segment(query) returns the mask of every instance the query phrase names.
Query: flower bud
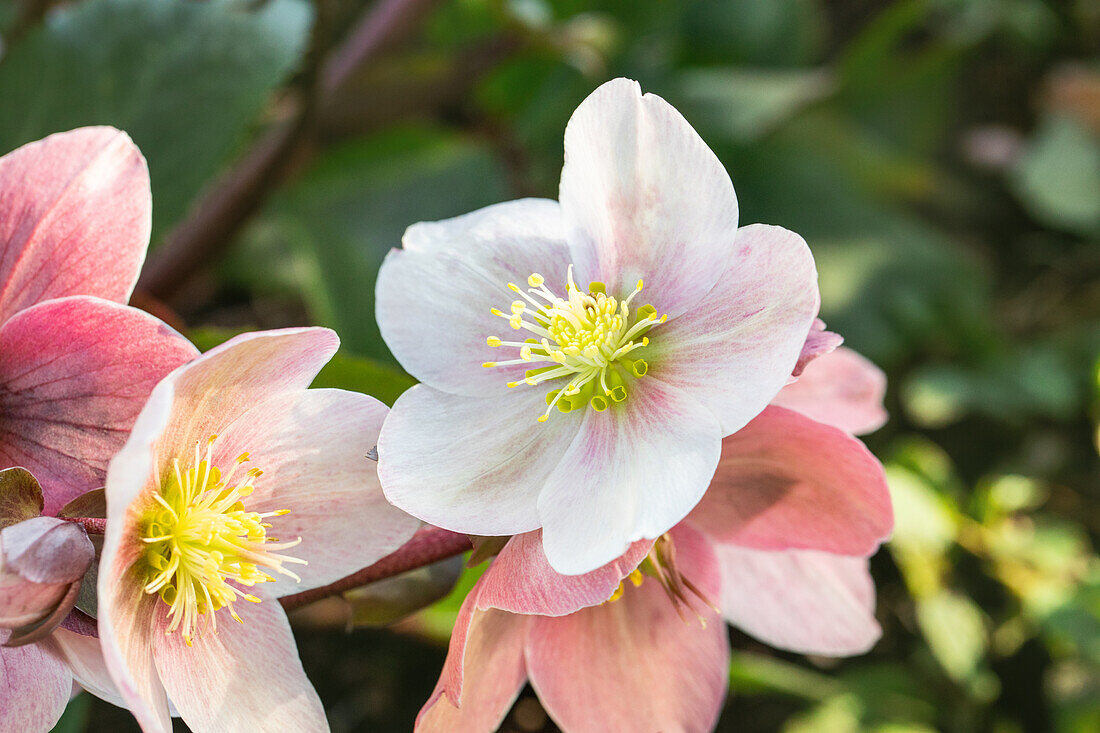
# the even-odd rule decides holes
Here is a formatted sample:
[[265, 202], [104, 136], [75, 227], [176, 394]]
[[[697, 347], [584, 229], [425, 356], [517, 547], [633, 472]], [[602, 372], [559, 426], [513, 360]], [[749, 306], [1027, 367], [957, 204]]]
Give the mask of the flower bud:
[[[0, 531], [0, 627], [16, 630], [6, 644], [11, 645], [33, 630], [35, 639], [48, 634], [67, 613], [74, 600], [81, 580], [94, 558], [94, 548], [82, 526], [51, 517], [37, 517], [7, 527]], [[41, 634], [39, 626], [49, 626]]]

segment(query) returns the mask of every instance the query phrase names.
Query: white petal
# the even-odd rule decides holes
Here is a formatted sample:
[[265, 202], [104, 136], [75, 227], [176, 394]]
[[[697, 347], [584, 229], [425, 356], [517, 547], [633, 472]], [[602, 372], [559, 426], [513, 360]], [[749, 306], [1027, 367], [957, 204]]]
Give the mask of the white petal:
[[429, 523], [457, 532], [484, 535], [512, 535], [537, 529], [540, 523], [536, 505], [537, 496], [579, 429], [582, 418], [580, 411], [563, 414], [555, 410], [544, 424], [536, 420], [546, 410], [545, 389], [521, 385], [503, 396], [476, 398], [445, 393], [421, 384], [404, 393], [396, 402], [384, 424], [379, 439], [379, 477], [387, 498], [395, 505]]
[[641, 352], [653, 375], [694, 395], [718, 416], [724, 435], [737, 431], [763, 410], [788, 381], [817, 313], [819, 300], [814, 261], [804, 240], [794, 233], [776, 226], [752, 225], [738, 230], [733, 261], [712, 291], [689, 312], [651, 330], [651, 346]]
[[650, 94], [642, 95], [638, 83], [618, 78], [599, 87], [576, 109], [565, 131], [565, 159], [560, 188], [560, 202], [568, 227], [567, 234], [579, 275], [606, 283], [609, 293], [627, 294], [641, 278], [646, 286], [640, 299], [673, 316], [683, 312], [707, 293], [726, 269], [733, 246], [739, 214], [733, 186], [721, 163], [681, 114], [660, 97]]
[[[508, 288], [510, 282], [524, 289], [532, 272], [542, 274], [557, 293], [564, 295], [569, 253], [558, 228], [541, 234], [531, 231], [526, 222], [496, 218], [484, 210], [455, 219], [416, 227], [434, 226], [432, 238], [413, 233], [407, 237], [418, 243], [430, 241], [433, 245], [389, 252], [380, 270], [376, 294], [378, 324], [386, 343], [402, 366], [420, 381], [443, 391], [471, 395], [495, 395], [507, 392], [507, 382], [522, 378], [524, 371], [539, 364], [484, 368], [482, 363], [519, 358], [518, 347], [489, 347], [486, 340], [490, 335], [518, 343], [533, 335], [525, 330], [513, 330], [506, 319], [489, 313], [493, 307], [507, 314], [519, 295]], [[451, 238], [446, 245], [441, 242], [440, 230], [446, 230]], [[538, 222], [548, 218], [540, 212]]]
[[601, 413], [586, 407], [584, 423], [538, 497], [538, 514], [543, 526], [543, 546], [551, 566], [559, 573], [577, 575], [593, 571], [623, 554], [634, 540], [658, 538], [683, 518], [702, 497], [714, 473], [720, 456], [721, 435], [718, 423], [708, 409], [681, 390], [649, 377], [638, 380], [626, 400]]

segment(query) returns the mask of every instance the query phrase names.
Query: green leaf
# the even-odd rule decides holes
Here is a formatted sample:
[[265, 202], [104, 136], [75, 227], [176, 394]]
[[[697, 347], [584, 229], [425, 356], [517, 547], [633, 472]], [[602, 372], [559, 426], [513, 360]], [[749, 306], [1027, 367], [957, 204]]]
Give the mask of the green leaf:
[[154, 238], [181, 217], [198, 191], [224, 165], [277, 86], [298, 63], [304, 51], [313, 13], [306, 0], [272, 0], [258, 5], [240, 0], [90, 0], [70, 5], [49, 16], [46, 23], [9, 50], [0, 65], [0, 150], [7, 150], [54, 132], [91, 124], [109, 124], [129, 132], [149, 161], [154, 201]]
[[25, 469], [18, 466], [0, 471], [0, 529], [37, 517], [41, 514], [44, 504], [43, 496], [39, 482]]
[[52, 729], [52, 733], [81, 733], [86, 730], [87, 721], [92, 698], [88, 692], [77, 696], [70, 701], [62, 716]]
[[[314, 263], [305, 269], [319, 274], [301, 291], [316, 321], [338, 330], [346, 350], [361, 355], [390, 360], [374, 318], [374, 293], [377, 271], [389, 249], [399, 247], [404, 230], [414, 222], [453, 217], [508, 197], [499, 165], [487, 147], [463, 137], [431, 129], [405, 129], [339, 146], [327, 152], [308, 174], [275, 199], [268, 208], [266, 219], [247, 233], [243, 251], [229, 265], [237, 278], [263, 284], [272, 274], [256, 264], [271, 260], [270, 248], [297, 250]], [[425, 324], [426, 338], [438, 324]]]
[[1100, 144], [1083, 125], [1069, 118], [1053, 116], [1043, 121], [1030, 148], [1020, 159], [1012, 172], [1012, 183], [1021, 201], [1037, 219], [1054, 228], [1087, 233], [1100, 230]]
[[952, 678], [962, 681], [972, 677], [977, 671], [986, 651], [988, 642], [984, 615], [981, 610], [970, 598], [953, 591], [944, 589], [917, 600], [917, 621], [934, 656]]

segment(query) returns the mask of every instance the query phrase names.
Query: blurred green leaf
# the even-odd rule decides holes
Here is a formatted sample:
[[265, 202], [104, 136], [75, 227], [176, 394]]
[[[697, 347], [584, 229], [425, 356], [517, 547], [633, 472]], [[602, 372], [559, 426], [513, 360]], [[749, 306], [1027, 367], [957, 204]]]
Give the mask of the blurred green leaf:
[[686, 4], [683, 23], [687, 42], [685, 53], [692, 61], [744, 64], [758, 66], [788, 67], [816, 62], [824, 44], [826, 32], [826, 14], [819, 0], [740, 0], [736, 2], [695, 1]]
[[984, 615], [979, 607], [969, 598], [960, 593], [945, 589], [916, 599], [917, 620], [933, 654], [949, 675], [956, 680], [965, 681], [976, 673], [986, 652], [988, 642]]
[[1042, 122], [1030, 147], [1012, 170], [1012, 183], [1021, 201], [1037, 219], [1050, 226], [1071, 231], [1096, 232], [1100, 227], [1100, 144], [1083, 125], [1069, 118], [1051, 115]]
[[83, 693], [78, 695], [70, 701], [62, 716], [52, 729], [52, 733], [81, 733], [86, 730], [86, 725], [89, 709], [92, 699], [90, 693]]
[[827, 96], [833, 87], [829, 74], [823, 70], [778, 70], [735, 68], [688, 69], [680, 74], [675, 96], [679, 100], [678, 107], [690, 118], [709, 130], [738, 142], [750, 142], [762, 136], [806, 106]]
[[793, 663], [751, 652], [736, 651], [731, 654], [730, 665], [730, 686], [733, 691], [743, 694], [778, 693], [816, 701], [822, 701], [843, 691], [843, 686], [828, 676]]
[[129, 132], [149, 162], [154, 202], [154, 238], [182, 216], [197, 192], [221, 167], [240, 142], [277, 85], [294, 69], [303, 54], [313, 14], [306, 0], [272, 0], [258, 5], [240, 0], [86, 0], [50, 14], [45, 24], [8, 51], [0, 64], [0, 149], [5, 151], [48, 134], [85, 125], [109, 124]]
[[[316, 320], [339, 331], [345, 348], [353, 353], [388, 360], [392, 358], [381, 338], [374, 316], [374, 288], [378, 268], [389, 249], [399, 247], [404, 230], [413, 222], [448, 218], [508, 198], [503, 175], [495, 158], [484, 146], [460, 136], [430, 129], [402, 130], [338, 146], [325, 154], [303, 178], [279, 195], [268, 208], [261, 230], [267, 247], [289, 246], [312, 260], [321, 276], [315, 289], [302, 293]], [[265, 256], [253, 248], [255, 257]]]

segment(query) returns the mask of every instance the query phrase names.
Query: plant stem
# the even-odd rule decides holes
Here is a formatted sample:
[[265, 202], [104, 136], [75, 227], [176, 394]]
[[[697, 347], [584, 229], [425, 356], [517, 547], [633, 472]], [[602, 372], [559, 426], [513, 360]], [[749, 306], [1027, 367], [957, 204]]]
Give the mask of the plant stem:
[[93, 535], [101, 535], [105, 534], [107, 519], [98, 517], [74, 517], [62, 516], [57, 518], [70, 522], [82, 525], [88, 534]]
[[435, 527], [424, 526], [407, 543], [394, 552], [368, 567], [325, 586], [312, 589], [281, 598], [282, 605], [289, 610], [381, 580], [461, 554], [471, 549], [472, 544], [468, 536]]

